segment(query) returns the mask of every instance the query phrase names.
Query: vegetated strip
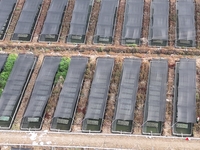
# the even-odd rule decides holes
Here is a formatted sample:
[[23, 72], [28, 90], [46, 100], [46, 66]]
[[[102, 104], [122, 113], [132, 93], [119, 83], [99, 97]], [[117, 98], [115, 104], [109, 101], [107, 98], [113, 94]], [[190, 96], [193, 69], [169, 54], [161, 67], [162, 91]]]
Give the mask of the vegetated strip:
[[65, 43], [67, 34], [68, 34], [70, 26], [70, 24], [72, 16], [73, 9], [75, 4], [75, 0], [69, 0], [68, 2], [68, 6], [65, 10], [65, 14], [64, 14], [62, 26], [60, 34], [60, 40], [59, 38], [60, 43]]
[[42, 127], [42, 130], [49, 130], [50, 126], [50, 125], [54, 111], [56, 107], [59, 95], [63, 85], [63, 83], [66, 77], [68, 70], [68, 69], [70, 62], [71, 59], [66, 57], [62, 57], [60, 62], [58, 70], [55, 77], [54, 83], [55, 87], [54, 87], [50, 98], [47, 104], [47, 106], [45, 110], [45, 116], [44, 123]]
[[147, 85], [148, 80], [149, 66], [149, 61], [147, 60], [143, 60], [141, 66], [141, 68], [139, 78], [138, 90], [137, 95], [136, 106], [134, 115], [134, 119], [133, 122], [134, 120], [133, 126], [134, 124], [134, 134], [141, 134], [142, 125], [143, 121], [143, 110], [146, 97]]
[[89, 93], [91, 85], [92, 82], [95, 69], [96, 59], [96, 57], [92, 57], [94, 58], [90, 58], [88, 64], [87, 63], [86, 73], [85, 71], [83, 86], [81, 90], [80, 99], [78, 103], [77, 111], [76, 112], [74, 118], [74, 122], [72, 126], [72, 131], [78, 132], [76, 131], [81, 131], [81, 126], [84, 115], [85, 115], [87, 106]]
[[0, 97], [2, 93], [8, 79], [13, 67], [15, 62], [17, 58], [17, 54], [10, 54], [7, 59], [6, 63], [3, 70], [0, 75]]
[[110, 133], [111, 129], [110, 131], [112, 123], [112, 119], [114, 115], [114, 110], [116, 106], [116, 97], [118, 93], [118, 87], [120, 80], [121, 76], [122, 64], [123, 59], [119, 57], [115, 59], [115, 64], [113, 70], [112, 76], [111, 78], [108, 97], [105, 113], [103, 122], [102, 131], [104, 133]]

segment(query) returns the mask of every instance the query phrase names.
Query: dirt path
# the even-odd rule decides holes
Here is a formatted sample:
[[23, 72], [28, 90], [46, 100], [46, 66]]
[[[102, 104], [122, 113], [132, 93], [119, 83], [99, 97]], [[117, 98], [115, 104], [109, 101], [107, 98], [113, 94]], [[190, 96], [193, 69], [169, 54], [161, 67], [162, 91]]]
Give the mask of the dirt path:
[[69, 0], [68, 2], [68, 6], [65, 10], [65, 12], [62, 22], [62, 27], [60, 33], [60, 40], [59, 38], [60, 43], [65, 43], [66, 41], [66, 36], [67, 36], [69, 31], [70, 25], [71, 20], [74, 6], [75, 4], [75, 0]]
[[169, 8], [169, 28], [168, 32], [169, 36], [168, 39], [169, 37], [169, 41], [168, 45], [170, 46], [174, 46], [175, 42], [175, 37], [176, 39], [175, 35], [176, 23], [176, 0], [170, 0], [169, 3], [170, 3]]
[[95, 147], [104, 148], [112, 148], [117, 149], [115, 148], [124, 149], [144, 149], [149, 150], [147, 149], [162, 150], [168, 149], [179, 150], [184, 149], [191, 150], [195, 150], [199, 149], [200, 145], [200, 144], [199, 140], [194, 140], [186, 141], [185, 138], [181, 139], [172, 139], [154, 138], [128, 136], [123, 136], [113, 135], [109, 136], [111, 135], [95, 134], [64, 134], [60, 133], [56, 134], [53, 134], [45, 132], [35, 133], [36, 132], [16, 133], [11, 133], [7, 134], [6, 132], [1, 132], [0, 135], [0, 145], [13, 144], [32, 144], [38, 146], [40, 145], [52, 147], [61, 146], [76, 147], [93, 147], [93, 150]]
[[44, 0], [40, 9], [41, 9], [40, 12], [40, 16], [38, 16], [38, 22], [35, 22], [38, 24], [35, 24], [35, 32], [34, 30], [32, 34], [33, 36], [32, 42], [33, 40], [33, 42], [37, 42], [37, 41], [42, 30], [43, 24], [45, 20], [49, 6], [50, 6], [51, 0]]

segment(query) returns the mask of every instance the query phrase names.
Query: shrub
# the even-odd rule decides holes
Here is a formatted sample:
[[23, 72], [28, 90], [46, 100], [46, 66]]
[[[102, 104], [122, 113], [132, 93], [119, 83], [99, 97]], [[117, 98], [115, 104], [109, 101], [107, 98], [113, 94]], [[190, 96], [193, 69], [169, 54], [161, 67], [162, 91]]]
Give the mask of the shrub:
[[[54, 81], [55, 85], [58, 81], [61, 76], [63, 79], [64, 79], [66, 79], [65, 78], [67, 74], [68, 69], [70, 62], [71, 59], [69, 58], [63, 57], [60, 62], [58, 70], [55, 78], [55, 83]], [[63, 80], [63, 82], [65, 81]]]
[[13, 67], [15, 62], [17, 58], [17, 55], [15, 54], [10, 54], [8, 57], [3, 70], [1, 74], [0, 75], [0, 97], [2, 93], [8, 79]]

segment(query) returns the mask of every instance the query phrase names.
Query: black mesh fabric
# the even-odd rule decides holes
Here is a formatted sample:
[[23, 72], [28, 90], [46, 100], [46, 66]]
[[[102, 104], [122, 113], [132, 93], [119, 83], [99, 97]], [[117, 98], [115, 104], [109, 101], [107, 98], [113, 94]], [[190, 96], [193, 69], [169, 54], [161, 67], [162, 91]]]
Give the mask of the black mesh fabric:
[[86, 33], [87, 28], [88, 24], [88, 22], [91, 10], [92, 2], [92, 0], [76, 0], [75, 3], [74, 9], [72, 15], [72, 19], [71, 19], [69, 35], [73, 35], [84, 36]]
[[60, 94], [58, 102], [55, 113], [53, 118], [55, 118], [55, 117], [68, 119], [69, 118], [73, 118], [74, 113], [75, 109], [78, 99], [79, 94], [81, 87], [84, 75], [84, 74], [88, 60], [89, 59], [85, 57], [81, 57], [77, 56], [78, 57], [72, 57], [70, 63], [70, 64], [65, 81], [64, 82], [62, 90]]
[[109, 87], [110, 83], [110, 79], [112, 74], [112, 70], [114, 65], [114, 59], [112, 58], [98, 58], [97, 61], [96, 68], [90, 91], [90, 92], [87, 109], [85, 117], [85, 119], [103, 119], [106, 105]]
[[0, 18], [0, 29], [3, 30], [1, 29], [5, 30], [2, 28], [6, 28], [5, 25], [6, 23], [10, 21], [10, 18], [13, 11], [15, 5], [17, 1], [18, 0], [1, 0], [0, 3], [0, 15], [1, 13]]
[[16, 109], [17, 104], [18, 105], [22, 91], [23, 91], [24, 87], [25, 84], [29, 75], [34, 63], [35, 59], [34, 55], [30, 54], [19, 54], [17, 59], [13, 67], [11, 74], [10, 74], [5, 87], [1, 96], [0, 101], [0, 117], [10, 117], [12, 118]]
[[68, 2], [68, 0], [52, 0], [52, 2], [51, 3], [48, 11], [47, 14], [43, 27], [41, 34], [42, 35], [50, 34], [57, 35], [59, 34], [60, 28], [62, 22], [63, 14]]
[[168, 61], [164, 59], [157, 60], [155, 59], [151, 61], [150, 71], [149, 73], [148, 88], [145, 105], [145, 112], [146, 120], [144, 121], [163, 122], [164, 122], [165, 118], [166, 99], [167, 78], [168, 76]]
[[28, 105], [23, 117], [38, 117], [42, 118], [43, 117], [43, 113], [46, 106], [48, 100], [50, 96], [52, 88], [54, 82], [54, 78], [58, 68], [60, 61], [60, 57], [57, 57], [49, 56], [45, 58], [35, 83]]
[[38, 12], [39, 14], [40, 9], [39, 9], [41, 5], [43, 0], [26, 0], [21, 13], [15, 29], [14, 34], [33, 34], [31, 33], [32, 27], [33, 29], [35, 24], [37, 17], [36, 19]]
[[140, 39], [141, 35], [141, 31], [143, 18], [143, 14], [144, 0], [127, 0], [125, 9], [124, 22], [122, 36], [122, 43], [124, 43], [123, 41], [126, 39]]
[[122, 74], [119, 90], [119, 93], [116, 107], [114, 120], [124, 120], [128, 121], [133, 120], [136, 100], [138, 85], [139, 75], [141, 63], [141, 61], [140, 59], [136, 59], [126, 58], [125, 60], [124, 58]]
[[0, 73], [2, 71], [5, 63], [8, 56], [7, 54], [0, 54]]
[[157, 1], [153, 0], [151, 4], [151, 11], [149, 35], [150, 44], [151, 44], [151, 40], [161, 40], [168, 41], [168, 27], [169, 9], [169, 1], [167, 0]]
[[180, 0], [182, 1], [177, 1], [176, 5], [177, 13], [177, 27], [176, 29], [177, 35], [178, 47], [179, 45], [179, 40], [182, 41], [192, 41], [190, 46], [195, 46], [196, 31], [195, 26], [195, 7], [194, 0]]
[[113, 35], [114, 23], [116, 12], [118, 5], [118, 0], [101, 0], [101, 4], [98, 20], [96, 30], [96, 36], [107, 37], [112, 37]]
[[177, 117], [176, 121], [178, 122], [189, 123], [195, 123], [196, 121], [196, 60], [192, 59], [182, 59], [181, 58], [180, 63], [178, 70], [179, 75], [178, 77], [179, 81], [178, 86], [178, 91], [177, 110]]

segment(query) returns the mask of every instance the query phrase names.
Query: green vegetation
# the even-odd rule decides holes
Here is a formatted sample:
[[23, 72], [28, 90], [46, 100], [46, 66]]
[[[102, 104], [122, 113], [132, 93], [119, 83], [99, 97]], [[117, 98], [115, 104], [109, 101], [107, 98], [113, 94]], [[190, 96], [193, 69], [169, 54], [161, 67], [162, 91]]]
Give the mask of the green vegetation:
[[56, 84], [61, 77], [63, 79], [62, 83], [63, 83], [67, 74], [68, 69], [70, 62], [71, 59], [69, 58], [63, 57], [60, 62], [58, 71], [57, 72], [54, 83]]
[[8, 57], [3, 70], [1, 74], [0, 75], [0, 97], [2, 93], [8, 79], [13, 67], [15, 62], [17, 58], [17, 55], [15, 54], [10, 54]]

